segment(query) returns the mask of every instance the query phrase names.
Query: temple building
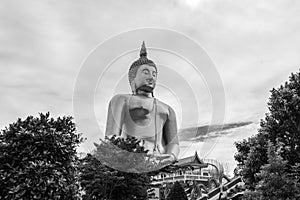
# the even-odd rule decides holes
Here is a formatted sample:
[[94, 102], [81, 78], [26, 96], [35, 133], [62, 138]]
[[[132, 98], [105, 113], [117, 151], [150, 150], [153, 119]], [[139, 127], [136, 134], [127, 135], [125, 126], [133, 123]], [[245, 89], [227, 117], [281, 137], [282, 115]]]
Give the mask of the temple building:
[[196, 150], [194, 155], [185, 158], [179, 159], [175, 165], [179, 167], [179, 169], [172, 173], [161, 173], [153, 177], [153, 185], [164, 185], [178, 181], [184, 184], [192, 184], [192, 181], [202, 185], [207, 188], [213, 188], [219, 185], [218, 181], [218, 177], [223, 173], [222, 165], [217, 166], [215, 163], [219, 163], [216, 161], [214, 163], [210, 162], [205, 162], [202, 158], [201, 160]]
[[188, 199], [199, 199], [204, 200], [213, 199], [217, 198], [219, 194], [223, 192], [228, 193], [225, 191], [234, 187], [241, 182], [241, 177], [235, 177], [231, 179], [227, 177], [224, 173], [223, 165], [216, 160], [210, 159], [201, 159], [196, 151], [195, 154], [191, 156], [185, 158], [179, 159], [175, 166], [179, 166], [174, 171], [170, 172], [161, 172], [160, 174], [153, 176], [152, 189], [155, 192], [152, 192], [153, 196], [149, 200], [159, 199], [163, 199], [167, 197], [173, 184], [177, 181], [181, 183], [184, 188], [187, 195]]

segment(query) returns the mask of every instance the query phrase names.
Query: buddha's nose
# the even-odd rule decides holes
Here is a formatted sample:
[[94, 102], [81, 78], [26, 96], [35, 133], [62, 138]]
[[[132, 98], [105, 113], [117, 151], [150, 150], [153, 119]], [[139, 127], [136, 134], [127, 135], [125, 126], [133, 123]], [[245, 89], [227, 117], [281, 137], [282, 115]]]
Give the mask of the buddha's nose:
[[153, 83], [154, 82], [154, 78], [152, 76], [148, 78], [147, 79], [147, 80], [149, 83]]

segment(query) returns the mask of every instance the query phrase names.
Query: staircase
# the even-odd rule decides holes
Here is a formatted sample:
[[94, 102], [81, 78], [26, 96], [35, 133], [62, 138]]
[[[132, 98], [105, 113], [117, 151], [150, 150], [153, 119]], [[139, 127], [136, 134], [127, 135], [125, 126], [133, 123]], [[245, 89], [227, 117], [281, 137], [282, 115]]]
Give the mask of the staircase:
[[[207, 197], [202, 197], [196, 200], [218, 200], [220, 192], [221, 192], [221, 188], [219, 187], [218, 187], [214, 189], [207, 194]], [[239, 183], [242, 181], [241, 178], [242, 177], [238, 177], [233, 179], [227, 183], [223, 185], [223, 187], [226, 186], [227, 190], [228, 190], [234, 187]]]

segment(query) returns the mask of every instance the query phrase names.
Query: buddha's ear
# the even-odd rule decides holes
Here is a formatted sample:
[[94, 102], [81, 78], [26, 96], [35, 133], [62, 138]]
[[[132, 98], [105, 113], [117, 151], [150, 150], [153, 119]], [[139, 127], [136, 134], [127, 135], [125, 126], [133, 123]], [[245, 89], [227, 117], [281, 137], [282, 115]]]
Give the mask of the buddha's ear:
[[133, 94], [136, 94], [136, 86], [134, 80], [132, 80], [130, 84], [131, 89]]

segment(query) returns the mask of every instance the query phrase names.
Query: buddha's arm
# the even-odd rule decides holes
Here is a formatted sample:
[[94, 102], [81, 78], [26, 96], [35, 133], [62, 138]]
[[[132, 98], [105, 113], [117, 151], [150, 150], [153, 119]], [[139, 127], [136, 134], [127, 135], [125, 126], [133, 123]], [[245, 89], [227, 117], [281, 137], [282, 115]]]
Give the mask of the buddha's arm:
[[163, 133], [164, 139], [166, 146], [166, 153], [169, 154], [174, 155], [175, 157], [175, 159], [177, 159], [179, 154], [179, 142], [177, 132], [177, 128], [176, 115], [174, 111], [170, 106], [169, 109], [169, 114], [168, 118], [165, 123], [163, 129]]
[[123, 97], [118, 95], [115, 95], [111, 100], [109, 104], [107, 118], [106, 130], [105, 135], [107, 136], [111, 135], [115, 135], [120, 136], [122, 132], [122, 127], [124, 116], [124, 111], [123, 113], [124, 107], [124, 103], [125, 101]]

